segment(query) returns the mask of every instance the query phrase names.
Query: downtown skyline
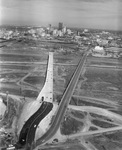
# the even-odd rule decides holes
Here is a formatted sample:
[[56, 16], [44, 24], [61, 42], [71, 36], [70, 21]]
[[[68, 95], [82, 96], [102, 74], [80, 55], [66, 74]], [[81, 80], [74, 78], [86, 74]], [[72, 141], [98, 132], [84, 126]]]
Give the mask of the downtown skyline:
[[26, 26], [24, 25], [31, 26], [47, 26], [48, 24], [52, 24], [52, 26], [57, 26], [58, 22], [62, 22], [67, 26], [71, 27], [100, 29], [121, 30], [122, 30], [122, 11], [121, 9], [122, 5], [122, 1], [120, 0], [61, 0], [63, 1], [57, 0], [0, 0], [0, 24], [3, 25], [9, 25]]

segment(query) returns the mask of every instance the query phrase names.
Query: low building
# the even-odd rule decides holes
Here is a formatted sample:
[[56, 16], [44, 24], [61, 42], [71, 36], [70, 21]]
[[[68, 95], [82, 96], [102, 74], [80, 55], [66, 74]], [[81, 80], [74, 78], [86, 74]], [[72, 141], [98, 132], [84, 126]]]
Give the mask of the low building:
[[61, 36], [59, 37], [63, 36], [63, 32], [59, 30], [58, 31], [58, 36]]
[[67, 29], [67, 33], [69, 36], [72, 32], [70, 29]]
[[95, 47], [92, 51], [92, 56], [99, 57], [105, 57], [105, 50], [102, 48], [104, 47], [96, 46]]
[[122, 52], [122, 48], [114, 47], [108, 47], [110, 48], [106, 48], [106, 51], [115, 53], [119, 53]]
[[97, 39], [97, 43], [101, 46], [109, 45], [108, 44], [108, 40], [102, 39]]
[[103, 47], [98, 46], [94, 46], [96, 47], [93, 49], [93, 53], [98, 53], [102, 54], [106, 52], [104, 51]]

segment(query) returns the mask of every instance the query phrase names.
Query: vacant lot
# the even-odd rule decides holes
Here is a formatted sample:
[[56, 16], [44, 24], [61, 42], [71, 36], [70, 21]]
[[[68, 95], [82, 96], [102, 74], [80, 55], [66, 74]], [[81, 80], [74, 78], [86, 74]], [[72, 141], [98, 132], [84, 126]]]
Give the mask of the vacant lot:
[[119, 102], [121, 105], [122, 95], [122, 71], [120, 70], [116, 70], [100, 68], [88, 68], [86, 69], [85, 69], [84, 73], [81, 77], [78, 82], [77, 87], [74, 94], [76, 95], [80, 95], [90, 97], [100, 98], [107, 99], [115, 101], [115, 100]]
[[83, 122], [79, 121], [78, 121], [75, 119], [71, 117], [66, 117], [68, 118], [64, 119], [62, 123], [61, 124], [60, 130], [61, 128], [61, 134], [64, 135], [68, 135], [76, 133], [82, 129], [84, 125]]
[[99, 150], [121, 150], [122, 148], [122, 131], [118, 131], [111, 133], [107, 133], [103, 135], [95, 136], [91, 138], [89, 138], [89, 141]]
[[93, 106], [107, 109], [111, 108], [111, 104], [110, 106], [106, 104], [101, 103], [103, 102], [97, 101], [99, 102], [95, 101], [97, 102], [93, 101], [92, 101], [88, 99], [87, 100], [84, 98], [82, 98], [72, 97], [70, 103], [71, 105], [82, 106]]
[[8, 69], [12, 71], [15, 70], [23, 72], [23, 71], [27, 71], [31, 70], [35, 68], [33, 65], [29, 66], [31, 65], [20, 64], [22, 63], [18, 64], [11, 64], [7, 63], [9, 64], [1, 64], [0, 67], [1, 70], [0, 71], [4, 70], [8, 70]]
[[85, 70], [87, 71], [84, 73], [85, 83], [84, 81], [81, 87], [81, 89], [97, 90], [106, 91], [111, 91], [122, 92], [122, 71], [120, 70], [113, 70], [115, 71], [108, 69], [109, 70], [105, 70], [100, 68], [95, 69], [97, 68], [90, 68]]
[[54, 77], [53, 75], [54, 79], [54, 93], [59, 94], [61, 94], [61, 96], [69, 83], [69, 81], [70, 81], [73, 74], [76, 68], [76, 66], [70, 66], [58, 65], [54, 65]]

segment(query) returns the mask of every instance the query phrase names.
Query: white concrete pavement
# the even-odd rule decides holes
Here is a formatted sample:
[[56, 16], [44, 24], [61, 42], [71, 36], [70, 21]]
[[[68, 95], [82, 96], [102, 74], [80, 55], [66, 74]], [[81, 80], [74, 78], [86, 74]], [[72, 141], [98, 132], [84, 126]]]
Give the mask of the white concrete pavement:
[[46, 80], [43, 88], [39, 94], [36, 100], [39, 101], [41, 101], [43, 96], [44, 100], [44, 101], [51, 102], [53, 102], [53, 53], [51, 52], [49, 52], [49, 57], [47, 71]]
[[6, 106], [3, 102], [3, 100], [0, 96], [0, 121], [3, 116], [6, 110]]
[[43, 96], [43, 100], [49, 102], [53, 102], [53, 53], [49, 52], [49, 56], [47, 69], [47, 73], [45, 83], [36, 100], [34, 101], [29, 102], [25, 104], [21, 113], [21, 115], [18, 121], [18, 134], [19, 134], [22, 128], [25, 123], [39, 108], [42, 104], [42, 98]]

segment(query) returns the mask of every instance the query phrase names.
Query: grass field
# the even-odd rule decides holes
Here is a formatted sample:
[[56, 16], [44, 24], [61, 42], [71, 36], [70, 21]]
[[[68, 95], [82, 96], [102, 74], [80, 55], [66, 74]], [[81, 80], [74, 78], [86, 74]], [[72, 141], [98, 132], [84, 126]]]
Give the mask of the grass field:
[[[50, 43], [46, 44], [45, 42], [26, 40], [19, 40], [21, 41], [11, 43], [7, 46], [0, 49], [0, 59], [2, 62], [0, 65], [0, 92], [5, 94], [4, 100], [6, 97], [6, 93], [12, 94], [17, 96], [21, 96], [21, 100], [26, 100], [26, 98], [31, 98], [31, 100], [36, 100], [37, 97], [44, 84], [45, 81], [48, 57], [49, 51], [53, 51], [54, 53], [53, 91], [54, 101], [60, 102], [63, 94], [71, 79], [79, 61], [82, 57], [82, 52], [68, 52], [62, 52], [58, 49], [61, 48], [61, 44]], [[110, 59], [101, 59], [89, 57], [86, 63], [83, 71], [80, 77], [69, 105], [82, 106], [93, 106], [98, 108], [106, 109], [122, 115], [122, 70], [115, 69], [111, 68], [106, 69], [99, 66], [106, 65], [113, 66], [121, 66], [121, 61], [117, 62]], [[110, 128], [115, 126], [110, 118], [105, 116], [92, 113], [85, 111], [78, 111], [71, 109], [68, 114], [66, 113], [61, 123], [60, 128], [61, 134], [67, 137], [73, 134], [86, 131], [93, 131], [106, 128]], [[122, 132], [116, 132], [105, 134], [101, 134], [90, 137], [87, 136], [86, 139], [91, 143], [99, 150], [122, 150]], [[59, 149], [66, 150], [64, 149], [77, 150], [87, 150], [82, 145], [83, 141], [81, 140], [80, 144], [75, 143], [70, 139], [65, 142], [68, 143], [68, 148], [64, 146], [56, 147], [48, 147], [48, 149], [56, 150]], [[38, 64], [45, 61], [45, 65]], [[96, 67], [89, 67], [92, 65], [99, 65]], [[68, 46], [67, 50], [70, 48]]]

